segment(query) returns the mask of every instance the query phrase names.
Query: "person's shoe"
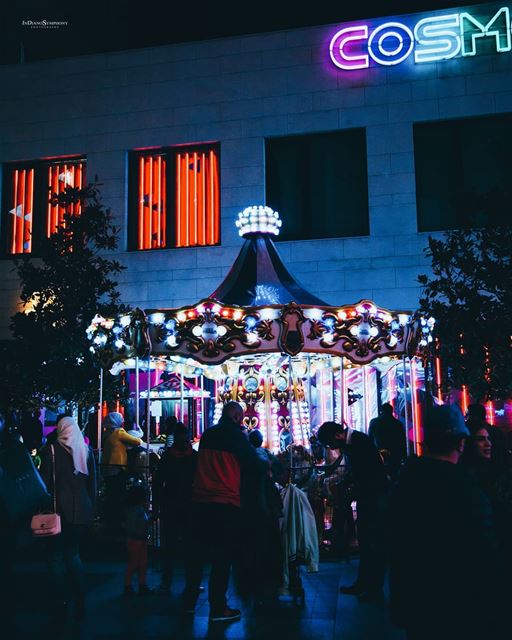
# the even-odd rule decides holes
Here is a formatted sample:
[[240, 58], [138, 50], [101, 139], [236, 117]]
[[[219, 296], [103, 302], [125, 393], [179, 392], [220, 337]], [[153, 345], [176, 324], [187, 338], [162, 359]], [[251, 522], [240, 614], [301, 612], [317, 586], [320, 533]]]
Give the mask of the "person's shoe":
[[339, 588], [339, 592], [343, 594], [350, 595], [358, 596], [362, 593], [362, 589], [357, 583], [353, 583], [355, 584], [342, 586]]
[[205, 587], [201, 586], [199, 588], [199, 593], [204, 593], [205, 591]]
[[144, 596], [149, 595], [153, 595], [155, 590], [149, 587], [145, 584], [142, 585], [139, 585], [138, 594], [139, 595]]
[[125, 585], [124, 590], [124, 596], [133, 596], [137, 594], [131, 585]]
[[210, 622], [229, 622], [239, 620], [241, 617], [241, 611], [237, 609], [233, 609], [227, 606], [222, 611], [216, 612], [212, 612], [209, 617]]

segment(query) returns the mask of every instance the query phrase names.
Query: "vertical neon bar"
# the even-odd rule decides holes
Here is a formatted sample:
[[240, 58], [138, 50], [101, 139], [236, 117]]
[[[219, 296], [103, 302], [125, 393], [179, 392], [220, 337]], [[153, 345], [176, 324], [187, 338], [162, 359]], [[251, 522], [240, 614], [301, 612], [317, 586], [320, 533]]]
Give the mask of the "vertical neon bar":
[[149, 207], [147, 215], [147, 228], [148, 236], [147, 241], [146, 248], [150, 249], [153, 248], [153, 190], [154, 160], [153, 156], [149, 156], [149, 178], [147, 187], [149, 188]]
[[[46, 233], [47, 237], [49, 237], [51, 233], [51, 225], [52, 205], [48, 199], [47, 208]], [[50, 187], [49, 199], [51, 197], [52, 173], [52, 168], [51, 164], [48, 168], [48, 184]]]
[[[52, 169], [52, 175], [51, 192], [58, 194], [59, 190], [59, 180], [58, 182], [59, 167], [54, 166]], [[57, 204], [52, 208], [51, 225], [50, 234], [54, 232], [57, 229], [59, 216], [59, 208]]]
[[207, 244], [206, 228], [207, 204], [206, 176], [207, 172], [206, 154], [203, 151], [202, 156], [202, 190], [201, 207], [202, 205], [201, 221], [202, 235], [199, 242], [203, 245]]
[[26, 233], [26, 242], [28, 243], [28, 247], [27, 252], [31, 252], [32, 246], [32, 231], [33, 209], [33, 192], [34, 170], [30, 168], [28, 177], [27, 194], [27, 204], [28, 212], [31, 216], [30, 220], [24, 220], [25, 229]]
[[435, 376], [436, 378], [437, 398], [440, 404], [443, 404], [443, 401], [441, 387], [442, 382], [441, 373], [441, 361], [439, 356], [435, 356]]
[[157, 181], [157, 216], [156, 221], [157, 225], [157, 236], [156, 245], [159, 249], [163, 246], [161, 234], [161, 187], [162, 158], [159, 154], [158, 158]]
[[16, 212], [17, 228], [17, 253], [24, 253], [24, 217], [26, 210], [26, 171], [25, 169], [20, 172], [20, 187], [19, 189], [21, 197], [21, 216], [18, 217]]
[[190, 196], [189, 173], [189, 155], [187, 152], [185, 155], [185, 159], [186, 195], [185, 225], [185, 240], [184, 245], [188, 247], [189, 245], [189, 235], [190, 213], [190, 204], [189, 200]]
[[143, 248], [143, 228], [144, 206], [144, 187], [143, 189], [144, 181], [144, 158], [141, 156], [139, 159], [139, 191], [138, 214], [138, 248], [139, 250]]
[[198, 179], [197, 152], [194, 152], [193, 159], [193, 177], [194, 181], [193, 188], [193, 203], [194, 207], [193, 224], [192, 244], [197, 246], [198, 240]]
[[215, 175], [215, 190], [214, 197], [215, 197], [213, 213], [212, 212], [214, 223], [214, 244], [218, 243], [220, 238], [220, 204], [219, 181], [219, 172], [218, 159], [216, 154], [213, 154], [213, 158]]
[[[14, 172], [13, 188], [14, 187], [13, 202], [15, 213], [17, 208], [18, 190], [18, 185], [19, 173], [17, 169]], [[11, 255], [16, 253], [16, 230], [17, 230], [16, 226], [17, 216], [13, 214], [12, 229], [11, 251]]]
[[146, 249], [150, 248], [149, 225], [149, 213], [147, 212], [151, 210], [151, 196], [150, 192], [151, 172], [150, 157], [146, 157], [145, 160], [144, 185], [144, 195], [148, 195], [147, 205], [144, 210], [144, 219], [143, 217], [144, 225], [143, 227], [144, 231], [144, 235], [143, 248]]
[[181, 158], [180, 154], [177, 154], [177, 186], [176, 193], [177, 191], [176, 200], [176, 244], [179, 248], [181, 245], [181, 200], [182, 196], [181, 187]]
[[461, 389], [462, 393], [462, 411], [464, 415], [466, 414], [468, 407], [469, 403], [469, 399], [468, 392], [466, 385], [462, 385]]
[[212, 245], [215, 244], [215, 200], [214, 196], [215, 182], [214, 184], [215, 176], [215, 172], [214, 157], [213, 150], [210, 150], [209, 158], [210, 170], [210, 203], [209, 207], [210, 219], [209, 232], [210, 238], [208, 243]]
[[165, 247], [167, 246], [167, 236], [166, 232], [167, 214], [166, 190], [167, 178], [166, 161], [165, 156], [162, 160], [162, 199], [162, 222], [161, 220], [162, 228], [162, 246]]
[[421, 455], [422, 450], [421, 443], [420, 418], [417, 394], [418, 390], [418, 383], [416, 365], [417, 364], [415, 360], [410, 360], [411, 386], [413, 417], [413, 429], [415, 444], [415, 450], [418, 455]]

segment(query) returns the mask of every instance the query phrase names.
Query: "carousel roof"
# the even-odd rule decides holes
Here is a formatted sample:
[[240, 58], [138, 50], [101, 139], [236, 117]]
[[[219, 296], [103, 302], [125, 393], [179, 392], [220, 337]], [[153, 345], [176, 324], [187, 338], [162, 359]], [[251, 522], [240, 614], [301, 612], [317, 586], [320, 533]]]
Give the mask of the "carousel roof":
[[271, 236], [267, 233], [259, 232], [252, 232], [245, 235], [246, 239], [238, 256], [225, 279], [209, 297], [224, 304], [242, 306], [263, 306], [277, 304], [287, 304], [293, 301], [298, 304], [315, 305], [326, 305], [323, 301], [300, 286], [284, 265]]
[[116, 318], [95, 317], [87, 331], [91, 344], [90, 349], [103, 367], [110, 369], [114, 363], [125, 362], [131, 358], [159, 357], [166, 360], [191, 361], [205, 366], [218, 365], [231, 358], [252, 358], [272, 353], [285, 354], [290, 357], [299, 357], [303, 354], [346, 357], [355, 364], [365, 364], [384, 356], [414, 355], [432, 340], [433, 319], [411, 317], [410, 312], [385, 310], [366, 299], [351, 305], [335, 306], [326, 304], [300, 286], [283, 264], [271, 237], [278, 234], [281, 223], [278, 213], [265, 206], [251, 206], [240, 212], [236, 225], [245, 241], [228, 275], [210, 297], [188, 306], [175, 309], [136, 309]]

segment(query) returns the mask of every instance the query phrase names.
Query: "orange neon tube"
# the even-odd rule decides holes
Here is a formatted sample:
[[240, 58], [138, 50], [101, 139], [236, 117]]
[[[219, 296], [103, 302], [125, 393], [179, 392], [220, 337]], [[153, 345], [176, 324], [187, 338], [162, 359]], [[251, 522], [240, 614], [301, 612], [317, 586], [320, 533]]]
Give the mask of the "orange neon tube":
[[143, 235], [142, 231], [143, 227], [144, 203], [144, 191], [143, 187], [144, 181], [144, 158], [141, 156], [139, 159], [139, 188], [138, 211], [138, 248], [141, 249], [143, 248]]
[[[12, 234], [11, 253], [14, 254], [16, 253], [16, 236], [17, 226], [16, 228], [17, 220], [17, 214], [13, 215], [12, 228]], [[16, 214], [17, 203], [18, 197], [18, 186], [19, 174], [18, 170], [15, 170], [14, 175], [14, 209]]]
[[162, 185], [162, 247], [167, 246], [167, 234], [166, 230], [167, 214], [167, 198], [166, 194], [167, 174], [167, 164], [165, 158], [162, 158], [162, 165], [163, 176]]
[[27, 252], [31, 252], [32, 246], [32, 231], [33, 209], [33, 193], [34, 171], [33, 169], [29, 169], [29, 174], [27, 194], [27, 203], [28, 209], [27, 213], [31, 214], [30, 220], [24, 220], [25, 229], [26, 233], [26, 242], [28, 243], [28, 247]]
[[182, 196], [181, 181], [181, 155], [177, 154], [177, 159], [176, 196], [176, 246], [181, 247], [181, 200]]
[[17, 253], [24, 253], [24, 239], [25, 235], [24, 222], [24, 217], [26, 209], [26, 170], [22, 170], [20, 174], [21, 216], [19, 217], [16, 215], [18, 229], [17, 236]]

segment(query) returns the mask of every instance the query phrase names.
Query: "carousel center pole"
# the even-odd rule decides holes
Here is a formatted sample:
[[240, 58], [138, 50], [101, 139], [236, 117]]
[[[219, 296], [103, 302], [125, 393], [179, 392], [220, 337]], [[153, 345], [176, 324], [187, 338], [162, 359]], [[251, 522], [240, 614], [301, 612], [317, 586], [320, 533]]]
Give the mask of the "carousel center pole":
[[342, 426], [345, 422], [344, 401], [345, 394], [344, 385], [344, 377], [343, 373], [344, 367], [344, 356], [340, 356], [340, 363], [339, 386], [339, 410], [340, 422]]
[[292, 417], [293, 407], [293, 382], [291, 364], [291, 356], [289, 356], [288, 368], [289, 396], [289, 426], [291, 435], [290, 454], [290, 483], [292, 478], [292, 472], [291, 468], [293, 465], [293, 445], [295, 444], [294, 439], [294, 433]]
[[402, 356], [403, 374], [403, 379], [404, 401], [404, 410], [405, 428], [406, 444], [406, 448], [407, 456], [411, 454], [408, 434], [409, 428], [409, 421], [407, 399], [407, 385], [406, 364], [406, 360], [405, 355]]
[[98, 460], [98, 464], [102, 463], [101, 462], [102, 445], [101, 438], [102, 413], [103, 399], [103, 377], [104, 373], [103, 371], [103, 367], [100, 368], [99, 385], [99, 404], [97, 424], [97, 440]]
[[146, 419], [146, 427], [147, 431], [146, 436], [146, 465], [149, 469], [150, 436], [151, 414], [151, 401], [150, 397], [151, 381], [151, 356], [149, 353], [148, 358], [147, 385], [147, 396]]
[[200, 378], [201, 400], [201, 436], [203, 432], [204, 434], [205, 428], [205, 409], [204, 386], [204, 375], [202, 372]]
[[137, 427], [141, 426], [140, 425], [139, 404], [140, 389], [139, 388], [139, 360], [138, 355], [135, 360], [136, 381], [135, 382], [135, 418]]
[[180, 378], [180, 421], [184, 424], [185, 424], [184, 417], [184, 366], [182, 363], [181, 367]]

